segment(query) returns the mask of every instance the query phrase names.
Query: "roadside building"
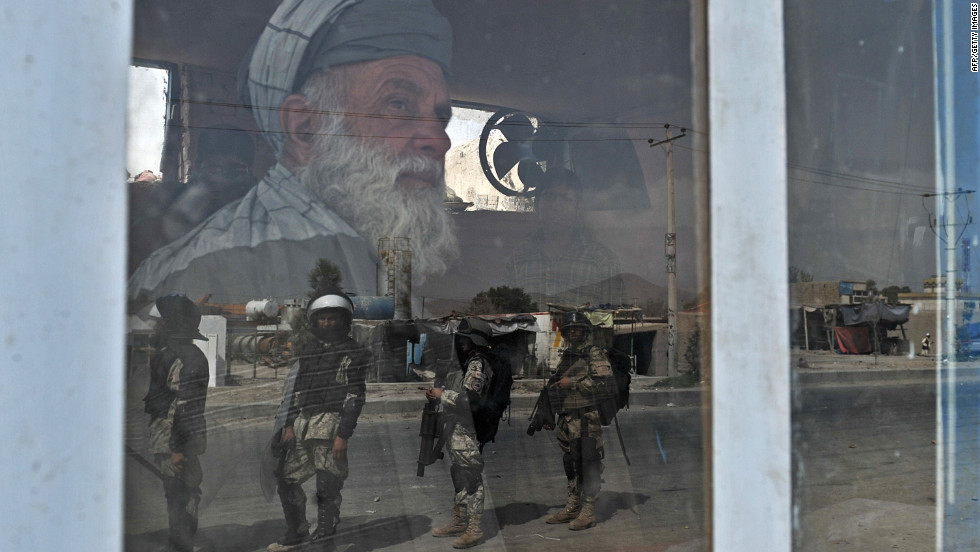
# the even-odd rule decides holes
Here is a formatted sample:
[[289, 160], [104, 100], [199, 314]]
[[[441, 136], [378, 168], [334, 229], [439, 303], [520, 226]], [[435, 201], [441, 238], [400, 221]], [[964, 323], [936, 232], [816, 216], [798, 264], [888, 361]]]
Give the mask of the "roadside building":
[[856, 304], [866, 302], [874, 298], [869, 296], [869, 290], [866, 282], [842, 280], [835, 280], [831, 281], [807, 282], [795, 282], [790, 284], [790, 302], [791, 308], [805, 306], [820, 306], [832, 304]]
[[[905, 330], [910, 310], [906, 305], [887, 305], [870, 289], [867, 282], [844, 280], [815, 282], [795, 282], [790, 284], [790, 332], [792, 345], [808, 350], [817, 349], [831, 349], [849, 353], [861, 353], [878, 352], [888, 354], [908, 352], [910, 337]], [[892, 336], [887, 332], [896, 330], [900, 332]]]
[[[930, 332], [932, 340], [932, 354], [941, 357], [946, 354], [944, 331], [941, 315], [947, 295], [947, 283], [945, 277], [932, 276], [923, 280], [923, 292], [898, 293], [899, 302], [911, 305], [910, 321], [907, 328], [911, 339], [917, 342]], [[980, 301], [980, 294], [964, 289], [962, 280], [958, 279], [951, 299], [954, 303], [953, 310], [956, 317], [952, 322], [958, 327], [966, 327], [977, 323], [977, 306]], [[964, 342], [959, 345], [968, 349], [973, 344]]]

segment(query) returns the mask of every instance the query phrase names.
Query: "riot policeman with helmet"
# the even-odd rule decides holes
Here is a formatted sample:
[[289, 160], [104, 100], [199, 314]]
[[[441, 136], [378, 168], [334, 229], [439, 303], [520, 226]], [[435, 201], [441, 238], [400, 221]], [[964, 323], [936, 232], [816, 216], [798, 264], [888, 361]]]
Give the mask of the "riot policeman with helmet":
[[[292, 390], [285, 394], [285, 419], [278, 439], [281, 462], [277, 475], [277, 485], [287, 527], [285, 535], [277, 542], [269, 545], [270, 552], [282, 552], [310, 542], [324, 542], [335, 533], [340, 516], [341, 490], [348, 475], [347, 443], [353, 433], [365, 400], [366, 374], [372, 358], [370, 351], [353, 340], [350, 335], [353, 316], [353, 304], [349, 297], [339, 290], [328, 290], [319, 293], [307, 306], [307, 315], [314, 338], [306, 343], [300, 352]], [[311, 536], [306, 516], [306, 496], [301, 484], [315, 475], [317, 503], [317, 527]]]

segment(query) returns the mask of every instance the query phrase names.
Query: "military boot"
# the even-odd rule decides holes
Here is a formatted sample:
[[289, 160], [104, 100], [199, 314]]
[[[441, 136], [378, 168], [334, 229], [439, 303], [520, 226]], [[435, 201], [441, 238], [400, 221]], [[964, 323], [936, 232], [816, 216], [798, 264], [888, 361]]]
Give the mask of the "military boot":
[[309, 534], [293, 534], [287, 533], [276, 542], [268, 545], [267, 550], [270, 552], [286, 552], [298, 549], [309, 543]]
[[270, 552], [286, 552], [298, 549], [302, 546], [308, 543], [309, 534], [291, 534], [287, 533], [276, 542], [268, 545], [267, 550]]
[[581, 507], [581, 501], [579, 495], [570, 491], [564, 509], [554, 514], [547, 517], [545, 521], [549, 524], [554, 524], [567, 523], [577, 518]]
[[594, 515], [596, 501], [596, 497], [585, 497], [582, 502], [581, 512], [580, 510], [578, 517], [570, 522], [569, 529], [574, 531], [587, 529], [596, 525], [596, 520]]
[[432, 534], [435, 537], [442, 537], [457, 536], [463, 534], [467, 528], [466, 504], [454, 505], [453, 513], [453, 517], [449, 524], [443, 527], [433, 529]]
[[340, 517], [338, 502], [343, 485], [343, 481], [326, 471], [316, 471], [317, 520], [317, 527], [308, 541], [312, 544], [317, 545], [329, 542], [331, 537], [335, 534]]
[[267, 550], [271, 552], [287, 552], [295, 549], [307, 542], [309, 535], [309, 526], [306, 519], [306, 496], [302, 491], [301, 486], [280, 482], [278, 490], [287, 527], [286, 533], [274, 543], [268, 545]]
[[[318, 503], [317, 527], [312, 533], [308, 541], [309, 545], [316, 545], [331, 542], [331, 538], [336, 532], [336, 525], [338, 521], [336, 509], [333, 504], [329, 503]], [[315, 548], [315, 546], [310, 547]]]
[[483, 535], [481, 524], [481, 516], [475, 515], [470, 515], [464, 532], [452, 542], [453, 548], [460, 549], [468, 548], [477, 545], [482, 541]]

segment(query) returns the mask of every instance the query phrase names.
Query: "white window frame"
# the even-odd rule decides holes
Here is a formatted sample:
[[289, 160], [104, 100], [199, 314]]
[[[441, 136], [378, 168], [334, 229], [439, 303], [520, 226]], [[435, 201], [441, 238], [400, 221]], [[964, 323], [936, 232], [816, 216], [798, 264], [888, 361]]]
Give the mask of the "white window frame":
[[133, 13], [132, 1], [79, 0], [72, 2], [41, 0], [5, 4], [0, 26], [4, 55], [0, 57], [0, 165], [5, 193], [0, 204], [0, 245], [4, 266], [0, 273], [1, 330], [0, 439], [5, 445], [0, 495], [6, 497], [0, 509], [0, 550], [70, 550], [88, 552], [121, 550], [123, 541], [123, 467], [126, 228], [125, 124]]
[[[745, 0], [738, 2], [707, 2], [708, 98], [710, 141], [711, 359], [711, 534], [713, 551], [790, 551], [792, 544], [790, 382], [788, 321], [786, 158], [786, 116], [782, 0]], [[745, 324], [745, 320], [767, 320], [765, 325]]]

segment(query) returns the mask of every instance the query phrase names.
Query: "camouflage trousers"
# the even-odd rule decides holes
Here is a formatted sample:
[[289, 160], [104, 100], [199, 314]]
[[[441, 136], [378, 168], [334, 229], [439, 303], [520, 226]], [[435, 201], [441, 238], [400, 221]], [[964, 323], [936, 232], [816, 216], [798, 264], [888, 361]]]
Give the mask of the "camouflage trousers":
[[602, 432], [599, 414], [596, 409], [582, 413], [560, 413], [557, 425], [557, 440], [563, 452], [563, 463], [566, 475], [569, 494], [578, 495], [593, 498], [597, 497], [601, 486], [601, 475], [603, 468], [601, 460], [604, 455]]
[[[279, 477], [280, 495], [286, 510], [291, 506], [298, 511], [305, 511], [307, 496], [302, 487], [303, 483], [319, 472], [330, 474], [332, 483], [322, 496], [318, 493], [318, 503], [323, 503], [330, 509], [333, 523], [337, 523], [342, 502], [341, 490], [349, 472], [346, 452], [338, 458], [333, 457], [333, 445], [339, 428], [340, 416], [336, 413], [321, 413], [312, 415], [302, 414], [295, 420], [293, 425], [296, 441], [286, 454]], [[305, 515], [301, 523], [305, 524]]]
[[172, 405], [169, 416], [153, 419], [148, 428], [148, 447], [153, 456], [153, 462], [163, 476], [163, 485], [167, 503], [170, 546], [177, 551], [193, 550], [193, 540], [198, 524], [198, 508], [201, 497], [200, 486], [204, 478], [198, 455], [185, 453], [180, 471], [175, 470], [171, 460], [170, 445], [174, 407]]
[[482, 476], [484, 464], [474, 429], [469, 428], [457, 422], [453, 427], [449, 442], [449, 455], [451, 463], [451, 475], [455, 491], [454, 502], [455, 506], [466, 505], [468, 515], [478, 516], [482, 515], [484, 507], [484, 486]]
[[163, 486], [167, 502], [170, 544], [177, 551], [189, 551], [193, 549], [193, 541], [198, 525], [198, 507], [201, 497], [200, 487], [203, 477], [200, 461], [196, 455], [185, 455], [180, 471], [174, 471], [170, 454], [156, 453], [154, 457], [154, 462], [164, 476]]
[[332, 454], [333, 446], [340, 425], [340, 414], [329, 412], [310, 415], [301, 414], [294, 422], [293, 427], [296, 438], [294, 446], [288, 450], [281, 476], [285, 480], [294, 483], [303, 483], [318, 471], [325, 471], [342, 480], [348, 477], [348, 466], [346, 453], [335, 459]]

